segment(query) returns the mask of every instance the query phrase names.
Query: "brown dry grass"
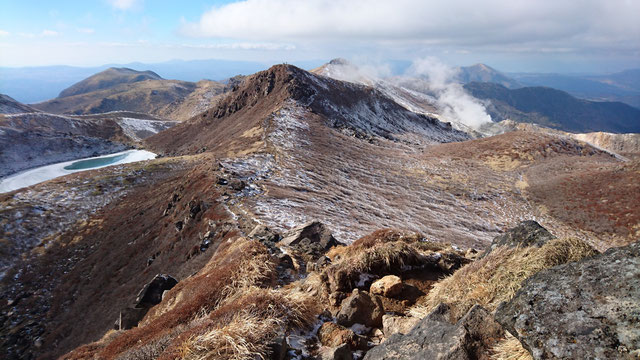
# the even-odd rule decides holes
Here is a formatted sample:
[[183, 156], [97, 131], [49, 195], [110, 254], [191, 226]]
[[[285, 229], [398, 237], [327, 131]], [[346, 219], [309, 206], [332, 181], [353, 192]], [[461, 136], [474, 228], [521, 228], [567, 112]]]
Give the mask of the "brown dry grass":
[[335, 291], [349, 291], [358, 280], [361, 274], [366, 273], [383, 275], [401, 272], [405, 266], [420, 266], [427, 263], [427, 256], [437, 251], [454, 251], [450, 246], [443, 244], [421, 241], [423, 238], [420, 234], [387, 229], [377, 231], [358, 240], [348, 247], [333, 248], [327, 255], [333, 259], [333, 264], [325, 269], [324, 273], [328, 279], [331, 289]]
[[626, 245], [637, 239], [640, 234], [636, 228], [640, 222], [640, 161], [612, 162], [604, 163], [595, 159], [577, 162], [573, 159], [558, 158], [544, 167], [540, 166], [533, 167], [526, 175], [531, 184], [527, 191], [532, 201], [549, 209], [550, 214], [573, 228], [581, 229], [598, 234], [598, 238], [613, 237], [603, 245], [597, 244], [602, 251], [609, 247]]
[[290, 329], [301, 328], [309, 325], [315, 320], [315, 316], [318, 312], [317, 304], [313, 297], [307, 294], [295, 291], [251, 288], [215, 311], [202, 317], [200, 324], [196, 329], [181, 335], [172, 348], [168, 349], [165, 358], [171, 358], [176, 355], [185, 359], [229, 359], [233, 360], [256, 359], [268, 359], [271, 354], [269, 345], [275, 337]]
[[275, 264], [264, 246], [257, 242], [238, 239], [234, 242], [229, 244], [214, 256], [213, 260], [196, 276], [182, 281], [167, 294], [167, 299], [149, 313], [147, 318], [141, 326], [130, 330], [120, 336], [105, 347], [102, 355], [108, 358], [113, 357], [128, 349], [146, 344], [158, 337], [162, 336], [175, 327], [191, 323], [193, 319], [204, 313], [211, 311], [222, 305], [228, 299], [233, 298], [247, 289], [256, 286], [266, 286], [272, 284], [275, 274]]
[[490, 359], [493, 360], [533, 360], [533, 358], [529, 352], [523, 347], [519, 340], [507, 332], [507, 336], [492, 347], [491, 352], [492, 353]]
[[439, 303], [448, 303], [451, 308], [452, 320], [458, 321], [474, 304], [479, 304], [492, 311], [503, 301], [507, 301], [513, 297], [525, 279], [542, 270], [561, 264], [578, 260], [597, 253], [592, 247], [580, 240], [572, 239], [558, 239], [549, 242], [540, 248], [535, 247], [517, 248], [500, 247], [482, 259], [476, 261], [462, 268], [449, 277], [437, 283], [429, 294], [417, 305], [410, 309], [411, 316], [423, 317], [430, 313]]
[[311, 325], [320, 311], [317, 301], [312, 294], [297, 287], [272, 289], [276, 271], [274, 259], [263, 245], [256, 241], [241, 239], [235, 239], [220, 246], [215, 256], [198, 274], [182, 281], [166, 294], [162, 303], [152, 309], [139, 327], [106, 338], [99, 342], [85, 346], [68, 355], [69, 359], [91, 358], [122, 359], [244, 359], [267, 358], [271, 355], [269, 345], [275, 337], [287, 331]]

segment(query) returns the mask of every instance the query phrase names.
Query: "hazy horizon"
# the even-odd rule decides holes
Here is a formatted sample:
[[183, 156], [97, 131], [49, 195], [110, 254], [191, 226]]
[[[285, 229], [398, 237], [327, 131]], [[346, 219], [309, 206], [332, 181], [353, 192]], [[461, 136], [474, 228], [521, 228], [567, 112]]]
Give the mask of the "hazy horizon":
[[353, 0], [334, 2], [323, 0], [295, 1], [291, 0], [195, 1], [184, 2], [137, 0], [102, 0], [90, 2], [61, 1], [50, 2], [28, 0], [20, 2], [5, 2], [0, 7], [0, 67], [68, 66], [97, 67], [108, 64], [159, 63], [175, 60], [207, 60], [252, 61], [266, 64], [283, 63], [318, 63], [336, 57], [344, 57], [356, 62], [385, 63], [392, 61], [412, 61], [419, 58], [435, 57], [451, 65], [464, 66], [482, 62], [504, 72], [609, 73], [640, 67], [640, 26], [635, 18], [640, 11], [640, 2], [627, 0], [566, 2], [548, 1], [515, 1], [507, 3], [495, 0], [482, 1], [456, 0], [445, 4], [435, 1], [396, 0], [392, 2], [379, 0]]

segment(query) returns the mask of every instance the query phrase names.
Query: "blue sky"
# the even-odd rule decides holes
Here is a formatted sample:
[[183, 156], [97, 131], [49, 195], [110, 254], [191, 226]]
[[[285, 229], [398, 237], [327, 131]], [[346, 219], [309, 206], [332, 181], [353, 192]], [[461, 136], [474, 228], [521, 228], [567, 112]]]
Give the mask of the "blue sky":
[[364, 61], [383, 62], [392, 59], [412, 59], [433, 55], [451, 64], [462, 65], [484, 62], [505, 71], [605, 72], [640, 66], [640, 26], [637, 17], [640, 12], [640, 1], [632, 0], [510, 0], [448, 0], [266, 0], [216, 1], [122, 0], [68, 1], [0, 0], [0, 66], [78, 65], [91, 66], [112, 63], [161, 62], [173, 59], [205, 59], [254, 60], [264, 62], [290, 62], [344, 57]]

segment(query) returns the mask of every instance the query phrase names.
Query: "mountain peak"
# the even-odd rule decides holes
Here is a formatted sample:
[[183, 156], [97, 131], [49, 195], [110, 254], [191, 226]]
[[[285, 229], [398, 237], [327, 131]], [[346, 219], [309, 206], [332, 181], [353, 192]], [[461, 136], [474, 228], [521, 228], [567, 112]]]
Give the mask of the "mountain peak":
[[93, 75], [79, 82], [64, 90], [60, 93], [59, 98], [77, 95], [108, 88], [121, 84], [138, 82], [148, 80], [162, 80], [162, 77], [152, 71], [139, 71], [128, 68], [118, 68], [112, 67]]
[[480, 82], [488, 82], [500, 84], [510, 89], [517, 88], [522, 86], [519, 82], [509, 77], [497, 70], [483, 63], [478, 63], [473, 65], [459, 68], [458, 79], [461, 83]]
[[336, 58], [329, 61], [329, 64], [334, 65], [352, 65], [349, 61], [343, 58]]

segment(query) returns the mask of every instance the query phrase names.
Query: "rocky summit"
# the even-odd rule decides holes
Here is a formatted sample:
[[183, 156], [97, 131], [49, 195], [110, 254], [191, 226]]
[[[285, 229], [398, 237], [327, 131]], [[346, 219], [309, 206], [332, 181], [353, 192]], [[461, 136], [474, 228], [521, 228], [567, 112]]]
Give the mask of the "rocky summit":
[[67, 88], [55, 99], [27, 106], [3, 95], [0, 119], [0, 176], [21, 176], [21, 171], [53, 163], [133, 148], [149, 150], [157, 158], [70, 173], [0, 195], [0, 351], [5, 359], [368, 359], [635, 359], [640, 353], [640, 280], [639, 275], [640, 167], [637, 137], [618, 134], [574, 134], [510, 120], [474, 126], [463, 123], [450, 97], [473, 101], [458, 82], [495, 81], [515, 88], [520, 84], [482, 64], [462, 70], [453, 84], [437, 84], [435, 80], [417, 75], [380, 78], [342, 58], [309, 71], [286, 63], [219, 82], [166, 80], [155, 72], [113, 67]]

